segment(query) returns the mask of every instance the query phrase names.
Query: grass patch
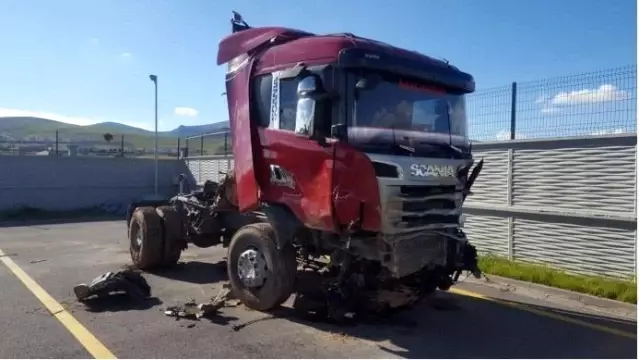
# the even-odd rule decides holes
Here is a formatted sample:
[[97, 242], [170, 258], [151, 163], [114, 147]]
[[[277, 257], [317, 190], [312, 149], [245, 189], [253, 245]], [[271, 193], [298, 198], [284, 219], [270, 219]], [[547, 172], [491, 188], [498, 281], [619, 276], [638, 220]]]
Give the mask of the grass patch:
[[556, 269], [547, 266], [513, 261], [491, 255], [479, 256], [479, 266], [483, 273], [495, 275], [534, 283], [577, 292], [614, 300], [635, 304], [637, 303], [637, 286], [635, 281], [589, 276], [575, 275]]

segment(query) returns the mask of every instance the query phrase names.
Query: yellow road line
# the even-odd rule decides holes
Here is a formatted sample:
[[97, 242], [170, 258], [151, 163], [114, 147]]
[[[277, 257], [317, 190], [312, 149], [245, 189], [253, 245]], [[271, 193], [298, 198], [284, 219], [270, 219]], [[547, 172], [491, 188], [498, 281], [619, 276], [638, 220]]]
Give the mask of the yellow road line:
[[116, 359], [116, 357], [91, 333], [65, 309], [25, 272], [8, 256], [0, 249], [0, 260], [40, 301], [46, 308], [79, 342], [95, 359]]
[[551, 312], [538, 309], [533, 307], [504, 300], [493, 298], [474, 292], [456, 288], [457, 289], [450, 289], [449, 292], [464, 296], [480, 299], [497, 303], [516, 309], [533, 313], [537, 315], [546, 317], [565, 322], [612, 334], [633, 339], [637, 338], [636, 334], [613, 328], [584, 321]]

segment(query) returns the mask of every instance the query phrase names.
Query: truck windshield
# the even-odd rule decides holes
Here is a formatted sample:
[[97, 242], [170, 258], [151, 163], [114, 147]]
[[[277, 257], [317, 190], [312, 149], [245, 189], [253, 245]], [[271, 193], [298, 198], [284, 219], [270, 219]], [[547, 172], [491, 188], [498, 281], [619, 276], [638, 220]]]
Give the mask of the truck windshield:
[[355, 115], [352, 126], [365, 127], [408, 130], [433, 133], [450, 134], [454, 136], [467, 137], [467, 124], [464, 94], [454, 94], [432, 85], [402, 79], [391, 76], [382, 76], [376, 75], [366, 77], [366, 86], [356, 88], [357, 96], [355, 108]]

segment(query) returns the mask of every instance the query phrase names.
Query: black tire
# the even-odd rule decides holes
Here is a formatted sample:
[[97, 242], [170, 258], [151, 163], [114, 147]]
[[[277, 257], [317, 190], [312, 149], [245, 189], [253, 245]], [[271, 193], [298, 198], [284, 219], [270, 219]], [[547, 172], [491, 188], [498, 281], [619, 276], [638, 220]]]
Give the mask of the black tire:
[[[291, 244], [287, 244], [283, 249], [277, 250], [276, 236], [270, 224], [264, 223], [247, 225], [239, 229], [234, 235], [229, 246], [227, 264], [227, 270], [233, 292], [236, 297], [249, 308], [260, 311], [267, 311], [279, 306], [288, 299], [295, 289], [296, 271], [296, 263], [295, 252]], [[251, 248], [257, 249], [264, 257], [266, 264], [266, 280], [260, 288], [248, 288], [238, 276], [238, 261], [241, 254]]]
[[[136, 209], [133, 213], [130, 224], [129, 229], [130, 252], [133, 263], [138, 269], [148, 269], [160, 266], [163, 262], [164, 257], [163, 244], [163, 231], [160, 217], [154, 207], [142, 207]], [[142, 236], [141, 246], [138, 245], [137, 240], [139, 234], [143, 235]]]
[[163, 262], [163, 266], [171, 266], [176, 264], [179, 260], [184, 247], [183, 232], [183, 224], [181, 215], [175, 207], [169, 205], [165, 205], [157, 208], [156, 210], [162, 221], [163, 231], [163, 251], [164, 249]]

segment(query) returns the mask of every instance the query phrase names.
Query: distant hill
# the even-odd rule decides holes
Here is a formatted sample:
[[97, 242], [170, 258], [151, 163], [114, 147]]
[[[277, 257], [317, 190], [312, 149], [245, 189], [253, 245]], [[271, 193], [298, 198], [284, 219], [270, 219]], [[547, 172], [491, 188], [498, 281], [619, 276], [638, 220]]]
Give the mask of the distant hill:
[[[103, 122], [98, 124], [83, 126], [81, 127], [89, 131], [104, 132], [108, 132], [116, 134], [130, 134], [145, 135], [149, 135], [153, 134], [153, 132], [143, 129], [135, 127], [114, 122]], [[159, 131], [159, 135], [163, 134]]]
[[[114, 122], [107, 122], [84, 126], [73, 125], [48, 119], [33, 117], [0, 117], [0, 143], [37, 142], [55, 142], [56, 130], [58, 131], [59, 142], [68, 143], [90, 143], [105, 144], [104, 134], [109, 133], [113, 135], [112, 143], [120, 143], [122, 135], [127, 146], [146, 148], [152, 147], [154, 132]], [[228, 127], [228, 121], [210, 124], [190, 126], [180, 126], [170, 131], [164, 131], [158, 132], [160, 147], [177, 147], [178, 138], [220, 131]], [[219, 143], [213, 140], [211, 142]]]
[[[8, 132], [18, 135], [44, 135], [59, 130], [76, 131], [81, 133], [108, 132], [119, 135], [121, 134], [154, 135], [152, 131], [114, 122], [106, 122], [84, 126], [74, 125], [48, 119], [33, 117], [0, 117], [0, 132]], [[157, 135], [165, 137], [181, 137], [198, 135], [203, 133], [207, 133], [221, 131], [229, 127], [228, 121], [202, 125], [186, 126], [182, 125], [170, 131], [159, 131]]]
[[203, 125], [187, 126], [182, 126], [182, 125], [175, 129], [166, 133], [176, 137], [184, 137], [193, 136], [205, 133], [213, 133], [226, 130], [229, 125], [228, 121], [216, 123]]

